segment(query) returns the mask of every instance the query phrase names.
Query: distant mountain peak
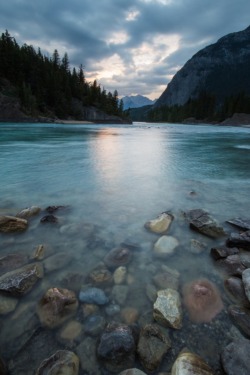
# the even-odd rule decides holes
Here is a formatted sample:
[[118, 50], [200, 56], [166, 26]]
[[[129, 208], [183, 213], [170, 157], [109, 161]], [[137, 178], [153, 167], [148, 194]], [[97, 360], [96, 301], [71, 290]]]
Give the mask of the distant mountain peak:
[[126, 96], [122, 98], [124, 106], [124, 110], [131, 108], [137, 108], [142, 107], [148, 105], [153, 105], [155, 102], [155, 100], [153, 101], [146, 97], [138, 94], [136, 95]]

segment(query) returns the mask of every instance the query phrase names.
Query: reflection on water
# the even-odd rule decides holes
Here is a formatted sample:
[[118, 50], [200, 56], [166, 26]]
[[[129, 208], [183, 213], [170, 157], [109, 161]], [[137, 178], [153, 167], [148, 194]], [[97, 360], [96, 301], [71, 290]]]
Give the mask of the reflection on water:
[[[11, 374], [21, 375], [22, 363], [28, 362], [25, 356], [26, 348], [33, 348], [34, 359], [28, 373], [27, 364], [23, 373], [32, 374], [47, 352], [39, 351], [35, 338], [51, 342], [51, 351], [68, 347], [69, 343], [60, 339], [60, 329], [36, 331], [41, 328], [35, 311], [38, 301], [49, 287], [65, 287], [78, 293], [81, 285], [94, 282], [89, 276], [103, 261], [108, 252], [122, 243], [133, 244], [133, 260], [126, 266], [127, 276], [122, 285], [126, 287], [127, 293], [125, 300], [114, 294], [113, 283], [101, 287], [113, 302], [119, 305], [120, 311], [111, 317], [104, 308], [99, 308], [98, 313], [107, 321], [124, 322], [123, 310], [128, 307], [136, 309], [136, 322], [141, 325], [152, 318], [153, 300], [152, 295], [156, 290], [155, 278], [164, 271], [162, 267], [167, 266], [179, 272], [181, 285], [196, 278], [204, 277], [215, 283], [221, 292], [224, 305], [230, 304], [223, 287], [223, 277], [211, 261], [209, 249], [220, 241], [215, 241], [191, 231], [183, 218], [182, 212], [195, 208], [204, 208], [230, 231], [224, 220], [235, 217], [248, 215], [250, 176], [250, 130], [246, 128], [171, 125], [145, 126], [140, 124], [132, 126], [70, 125], [47, 125], [2, 124], [0, 130], [0, 167], [1, 173], [0, 196], [0, 215], [15, 214], [25, 207], [36, 205], [43, 209], [39, 215], [29, 220], [29, 228], [25, 233], [17, 235], [0, 235], [1, 256], [13, 253], [28, 255], [30, 263], [35, 246], [43, 243], [49, 251], [43, 261], [45, 275], [32, 291], [18, 300], [15, 311], [1, 317], [0, 322], [4, 329], [0, 338], [1, 353], [11, 365]], [[230, 340], [232, 327], [225, 308], [211, 324], [192, 324], [185, 311], [183, 327], [180, 331], [169, 330], [172, 347], [159, 371], [169, 371], [179, 351], [185, 347], [201, 355], [220, 374], [219, 354], [222, 347]], [[153, 253], [152, 248], [159, 236], [147, 232], [143, 224], [165, 210], [171, 211], [175, 217], [168, 234], [177, 238], [180, 243], [175, 253], [166, 259], [158, 259]], [[68, 207], [54, 212], [60, 223], [41, 225], [40, 218], [46, 214], [44, 210], [48, 205], [62, 205]], [[97, 337], [86, 334], [71, 344], [74, 352], [89, 336], [95, 345]], [[191, 239], [197, 239], [204, 244], [206, 250], [200, 253], [192, 250]], [[84, 327], [87, 321], [81, 306], [73, 318]], [[93, 373], [98, 374], [98, 366], [93, 352]]]

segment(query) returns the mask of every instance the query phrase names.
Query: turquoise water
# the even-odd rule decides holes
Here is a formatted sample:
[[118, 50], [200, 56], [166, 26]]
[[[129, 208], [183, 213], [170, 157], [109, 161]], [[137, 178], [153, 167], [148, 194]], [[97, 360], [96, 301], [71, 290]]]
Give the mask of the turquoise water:
[[[240, 216], [247, 217], [249, 210], [250, 165], [250, 129], [242, 127], [224, 127], [200, 125], [142, 124], [138, 123], [129, 126], [29, 124], [0, 124], [0, 214], [15, 214], [23, 208], [35, 205], [44, 209], [50, 205], [65, 205], [69, 209], [54, 213], [59, 219], [59, 226], [39, 224], [40, 216], [31, 220], [28, 231], [20, 235], [0, 236], [1, 254], [20, 252], [30, 254], [35, 245], [46, 242], [55, 252], [66, 251], [72, 256], [72, 261], [61, 269], [46, 275], [38, 290], [23, 298], [20, 304], [40, 296], [49, 286], [59, 286], [60, 282], [67, 273], [78, 272], [86, 276], [103, 258], [107, 251], [127, 240], [140, 245], [140, 251], [136, 253], [128, 269], [134, 283], [126, 304], [139, 310], [139, 316], [152, 308], [152, 302], [148, 299], [145, 289], [162, 265], [162, 261], [155, 258], [152, 253], [152, 247], [158, 237], [144, 230], [144, 223], [168, 209], [176, 216], [169, 233], [179, 239], [180, 246], [176, 254], [164, 261], [168, 266], [179, 271], [181, 275], [181, 283], [196, 277], [209, 277], [216, 282], [223, 294], [223, 278], [213, 265], [208, 251], [215, 242], [190, 231], [182, 216], [182, 211], [195, 208], [204, 208], [224, 226], [227, 219]], [[216, 367], [213, 357], [217, 349], [216, 344], [208, 346], [204, 338], [204, 351], [201, 344], [194, 348]], [[208, 250], [200, 255], [194, 255], [189, 250], [192, 237], [207, 244]], [[89, 238], [80, 228], [89, 223], [94, 228]], [[9, 315], [0, 319], [5, 325]], [[190, 334], [194, 335], [189, 324]], [[162, 371], [168, 369], [163, 366]]]

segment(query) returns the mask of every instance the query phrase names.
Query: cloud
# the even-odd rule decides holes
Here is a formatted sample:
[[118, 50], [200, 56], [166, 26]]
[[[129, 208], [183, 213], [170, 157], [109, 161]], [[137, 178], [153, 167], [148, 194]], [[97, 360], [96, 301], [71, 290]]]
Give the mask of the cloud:
[[103, 0], [97, 3], [92, 0], [44, 0], [40, 2], [35, 2], [31, 0], [14, 0], [0, 3], [0, 22], [3, 32], [6, 28], [16, 39], [19, 44], [27, 43], [37, 47], [41, 47], [44, 53], [51, 54], [56, 47], [62, 57], [67, 50], [72, 66], [78, 66], [82, 63], [85, 68], [86, 76], [90, 79], [97, 78], [100, 84], [110, 91], [117, 89], [120, 95], [134, 93], [147, 94], [153, 98], [160, 95], [175, 72], [196, 52], [207, 45], [216, 42], [218, 38], [230, 32], [241, 30], [249, 26], [250, 2], [245, 0], [192, 0]]

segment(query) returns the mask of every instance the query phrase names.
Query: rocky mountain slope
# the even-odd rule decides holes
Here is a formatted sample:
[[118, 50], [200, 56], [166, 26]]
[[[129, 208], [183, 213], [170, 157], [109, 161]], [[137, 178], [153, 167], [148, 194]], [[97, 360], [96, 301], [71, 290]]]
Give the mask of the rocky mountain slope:
[[134, 95], [136, 96], [130, 95], [132, 96], [126, 96], [122, 98], [123, 104], [123, 109], [125, 110], [131, 108], [139, 108], [146, 105], [153, 105], [155, 102], [155, 100], [153, 101], [146, 97], [141, 95]]
[[222, 103], [226, 97], [244, 92], [248, 96], [250, 93], [250, 26], [242, 31], [229, 34], [223, 37], [213, 44], [201, 50], [193, 56], [173, 78], [154, 106], [155, 108], [164, 105], [164, 106], [183, 105], [190, 99], [195, 99], [203, 92], [214, 95], [217, 103], [218, 104]]

